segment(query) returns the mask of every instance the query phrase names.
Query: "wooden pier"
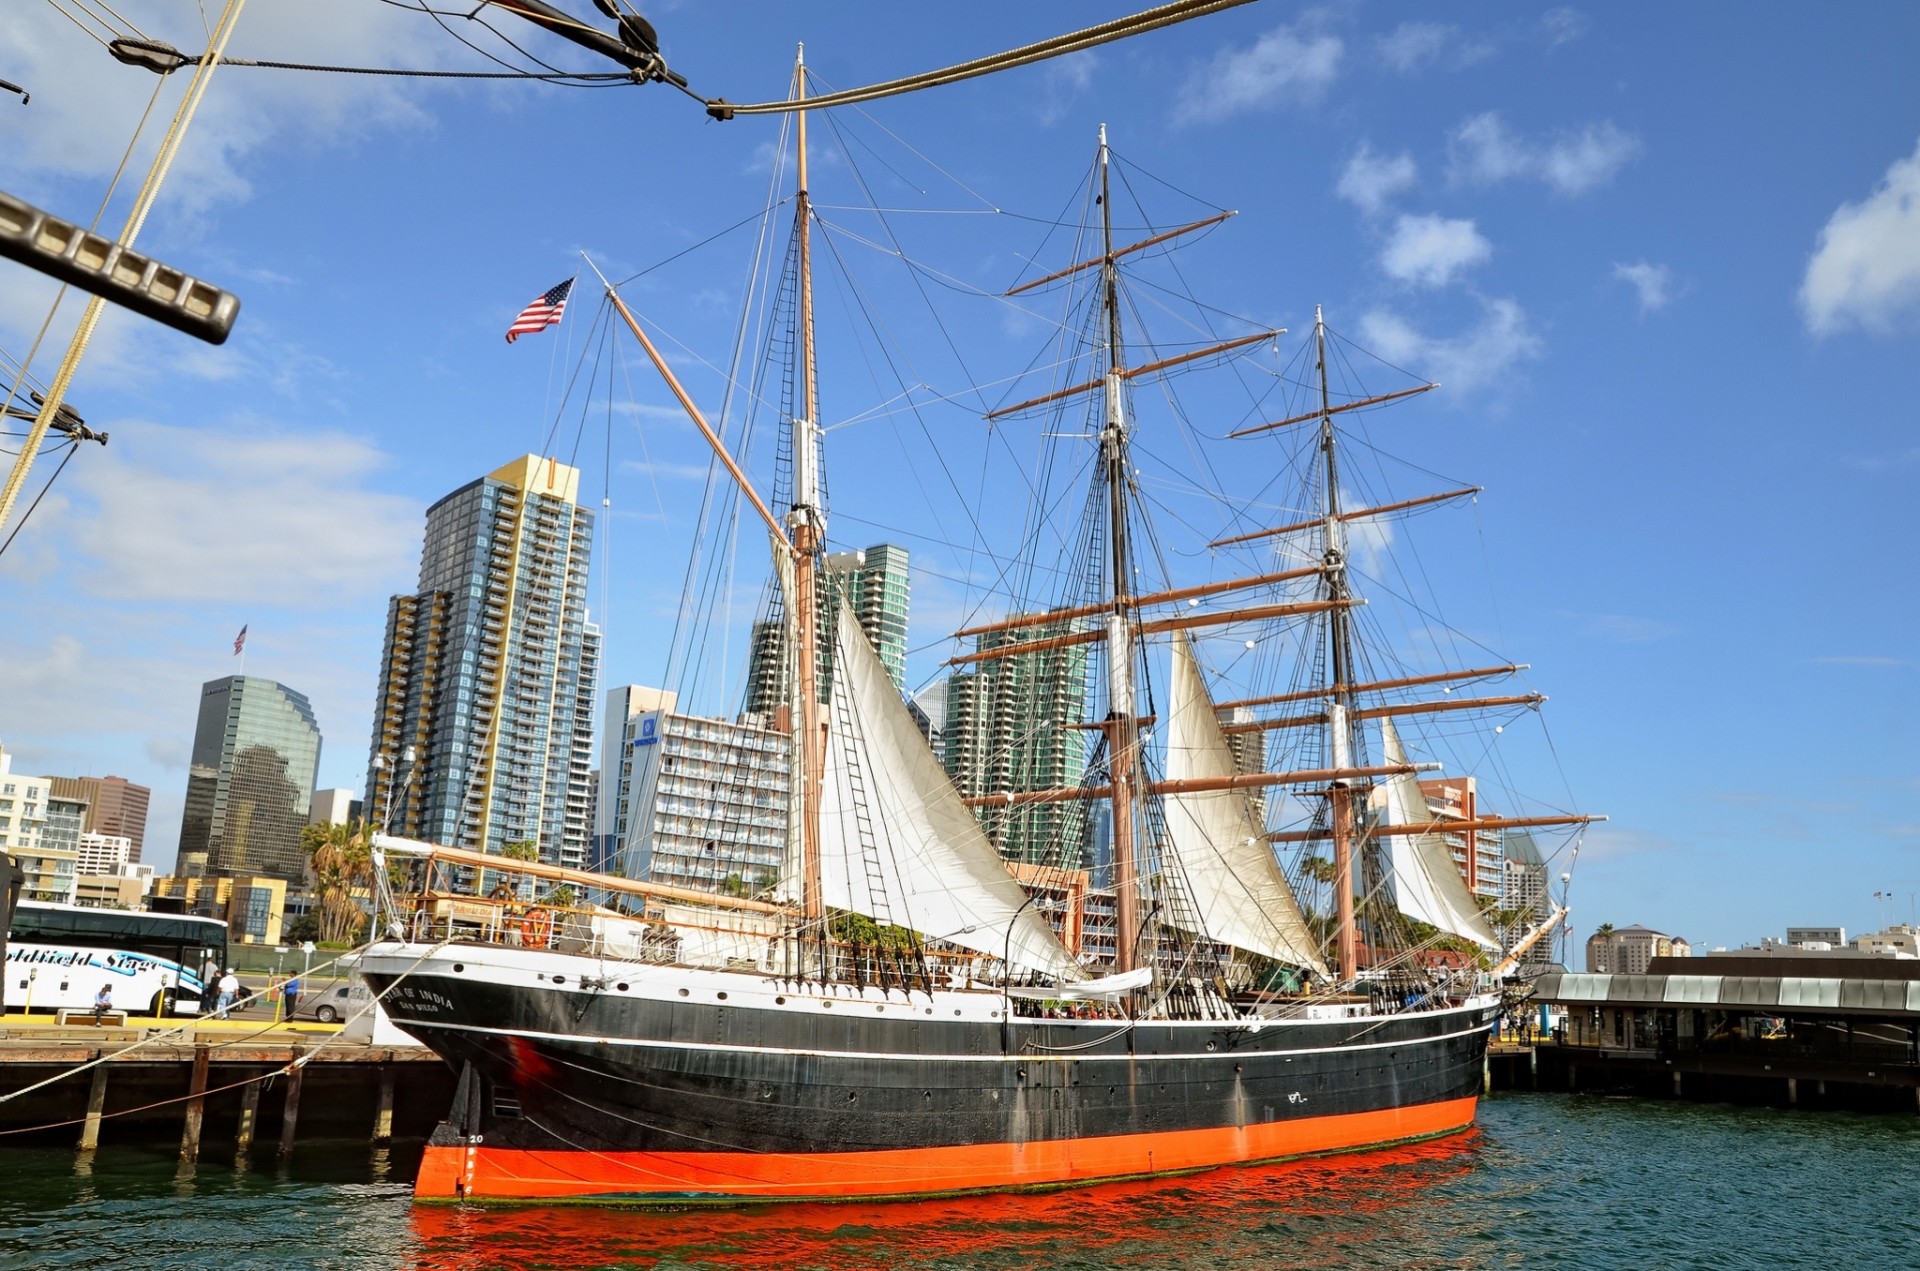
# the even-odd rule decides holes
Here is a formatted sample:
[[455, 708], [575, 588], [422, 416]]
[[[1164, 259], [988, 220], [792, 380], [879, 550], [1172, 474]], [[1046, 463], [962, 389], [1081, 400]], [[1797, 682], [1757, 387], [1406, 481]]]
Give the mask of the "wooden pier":
[[70, 1142], [91, 1151], [104, 1139], [179, 1139], [182, 1162], [193, 1163], [206, 1143], [230, 1139], [243, 1158], [263, 1140], [276, 1143], [279, 1158], [291, 1157], [300, 1138], [359, 1138], [378, 1145], [397, 1137], [424, 1137], [447, 1112], [456, 1076], [437, 1055], [422, 1047], [377, 1045], [339, 1037], [332, 1031], [200, 1026], [177, 1038], [154, 1038], [152, 1029], [56, 1025], [14, 1016], [0, 1030], [0, 1096], [66, 1076], [0, 1105], [0, 1142]]

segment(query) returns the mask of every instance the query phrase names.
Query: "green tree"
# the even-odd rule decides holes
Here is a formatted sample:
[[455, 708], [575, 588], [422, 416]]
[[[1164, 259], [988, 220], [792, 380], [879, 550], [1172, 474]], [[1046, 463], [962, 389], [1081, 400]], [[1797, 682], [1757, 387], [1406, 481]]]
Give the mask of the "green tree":
[[366, 917], [356, 893], [370, 894], [373, 872], [368, 832], [364, 821], [350, 824], [310, 824], [303, 828], [301, 837], [315, 896], [319, 902], [318, 926], [321, 941], [333, 943], [353, 940]]
[[527, 839], [506, 844], [499, 854], [507, 859], [530, 862], [537, 861], [539, 857], [537, 840]]

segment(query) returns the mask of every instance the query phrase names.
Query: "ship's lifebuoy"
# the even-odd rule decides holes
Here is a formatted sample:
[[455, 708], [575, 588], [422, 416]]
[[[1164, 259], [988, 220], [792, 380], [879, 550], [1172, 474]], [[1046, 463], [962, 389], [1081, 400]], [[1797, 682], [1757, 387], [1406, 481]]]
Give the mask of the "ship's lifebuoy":
[[521, 918], [519, 928], [524, 946], [543, 949], [547, 947], [551, 937], [553, 928], [553, 916], [551, 911], [536, 908], [530, 910]]

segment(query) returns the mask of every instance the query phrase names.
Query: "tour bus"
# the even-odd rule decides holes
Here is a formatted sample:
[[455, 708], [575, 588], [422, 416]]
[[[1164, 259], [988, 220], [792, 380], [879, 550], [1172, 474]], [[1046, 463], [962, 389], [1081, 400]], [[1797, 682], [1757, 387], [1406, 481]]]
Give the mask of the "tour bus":
[[109, 987], [112, 1009], [130, 1014], [198, 1014], [214, 988], [204, 980], [209, 968], [214, 979], [227, 964], [227, 923], [188, 915], [123, 911], [21, 900], [13, 915], [6, 947], [3, 991], [0, 996], [6, 1011], [46, 1012], [93, 1009], [102, 983]]

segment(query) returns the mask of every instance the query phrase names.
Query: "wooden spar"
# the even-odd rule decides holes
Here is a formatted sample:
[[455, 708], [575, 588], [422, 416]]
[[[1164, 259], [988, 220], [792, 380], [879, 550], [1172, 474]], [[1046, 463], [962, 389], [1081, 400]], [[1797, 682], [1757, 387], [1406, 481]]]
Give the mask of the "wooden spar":
[[[1547, 700], [1541, 693], [1471, 699], [1445, 699], [1353, 709], [1350, 713], [1353, 720], [1383, 718], [1474, 709], [1495, 709], [1514, 706], [1535, 707]], [[1246, 733], [1327, 723], [1326, 713], [1285, 717], [1222, 726], [1225, 733]]]
[[1448, 672], [1376, 681], [1350, 685], [1338, 684], [1329, 689], [1318, 688], [1282, 694], [1216, 703], [1216, 709], [1222, 711], [1239, 707], [1254, 707], [1325, 698], [1330, 693], [1357, 694], [1459, 680], [1486, 678], [1530, 669], [1530, 664], [1510, 664], [1505, 666]]
[[[1147, 783], [1145, 790], [1154, 795], [1206, 793], [1233, 790], [1256, 789], [1279, 785], [1400, 775], [1440, 769], [1437, 763], [1412, 764], [1320, 769], [1275, 773], [1242, 773], [1219, 777], [1205, 777]], [[998, 793], [967, 798], [963, 801], [970, 807], [996, 808], [1079, 801], [1095, 801], [1111, 797], [1111, 786], [1087, 786]]]
[[[1206, 597], [1231, 591], [1256, 588], [1316, 575], [1323, 571], [1317, 566], [1198, 585], [1129, 598], [1128, 603], [1135, 611], [1150, 606]], [[1046, 625], [1055, 622], [1102, 615], [1112, 611], [1111, 601], [1016, 616], [1002, 621], [963, 629], [954, 633], [954, 638], [959, 638]]]
[[[1480, 493], [1483, 488], [1476, 486], [1352, 511], [1336, 513], [1332, 519], [1343, 523]], [[1249, 533], [1212, 542], [1208, 546], [1215, 548], [1324, 527], [1327, 519], [1323, 518]]]
[[1555, 906], [1547, 918], [1521, 939], [1500, 963], [1493, 968], [1492, 974], [1496, 977], [1503, 976], [1519, 965], [1522, 955], [1563, 920], [1568, 911], [1564, 906]]
[[1109, 147], [1104, 122], [1099, 133], [1103, 262], [1102, 267], [1103, 306], [1107, 325], [1107, 352], [1100, 455], [1107, 492], [1110, 612], [1106, 620], [1110, 774], [1109, 801], [1113, 834], [1116, 972], [1125, 973], [1138, 966], [1138, 937], [1142, 923], [1139, 877], [1144, 872], [1136, 855], [1135, 790], [1145, 776], [1140, 754], [1133, 672], [1133, 635], [1128, 601], [1133, 579], [1127, 497], [1130, 488], [1127, 423], [1121, 386], [1126, 375], [1112, 232]]
[[[1254, 606], [1214, 613], [1197, 613], [1133, 624], [1133, 635], [1161, 634], [1173, 631], [1316, 614], [1335, 606], [1346, 606], [1364, 603], [1356, 600], [1314, 601], [1280, 605]], [[1095, 642], [1109, 638], [1105, 627], [1005, 645], [948, 659], [947, 666], [973, 663]]]
[[[795, 427], [794, 452], [795, 481], [793, 518], [795, 595], [792, 599], [797, 625], [797, 685], [799, 694], [796, 746], [800, 772], [800, 820], [803, 914], [810, 925], [823, 922], [825, 914], [820, 841], [825, 752], [824, 721], [820, 718], [818, 688], [816, 560], [825, 540], [824, 510], [817, 484], [817, 389], [811, 264], [807, 110], [796, 111], [796, 242], [799, 279], [799, 328], [803, 422]], [[804, 101], [807, 88], [803, 44], [796, 52], [795, 101]]]
[[1159, 244], [1193, 231], [1220, 223], [1238, 213], [1227, 211], [1215, 216], [1191, 223], [1114, 250], [1103, 256], [1084, 261], [1039, 279], [1015, 287], [1003, 293], [1006, 298], [1020, 294]]
[[1231, 432], [1226, 436], [1230, 439], [1245, 437], [1276, 429], [1389, 402], [1435, 389], [1441, 386], [1437, 383], [1430, 383], [1412, 388], [1366, 398]]
[[[1116, 368], [1114, 373], [1123, 380], [1128, 380], [1203, 358], [1226, 352], [1284, 334], [1284, 328], [1259, 333], [1130, 368]], [[1086, 382], [988, 413], [986, 419], [995, 420], [1102, 386], [1107, 381], [1104, 377]]]
[[[1608, 821], [1605, 815], [1564, 815], [1521, 818], [1489, 817], [1431, 822], [1417, 825], [1376, 825], [1366, 832], [1369, 836], [1399, 837], [1429, 834], [1444, 834], [1492, 829], [1532, 828], [1588, 824]], [[1266, 835], [1269, 842], [1288, 843], [1323, 841], [1331, 836], [1324, 831], [1279, 831]]]
[[[784, 528], [771, 512], [711, 426], [605, 276], [601, 274], [601, 280], [613, 305], [640, 344], [684, 410], [695, 424], [782, 548], [790, 554], [795, 550]], [[599, 275], [598, 267], [589, 258], [588, 262]]]
[[771, 903], [595, 873], [537, 861], [522, 861], [464, 848], [409, 842], [376, 835], [377, 847], [450, 865], [490, 870], [567, 883], [577, 887], [620, 892], [728, 909], [771, 914], [791, 913], [788, 908]]

